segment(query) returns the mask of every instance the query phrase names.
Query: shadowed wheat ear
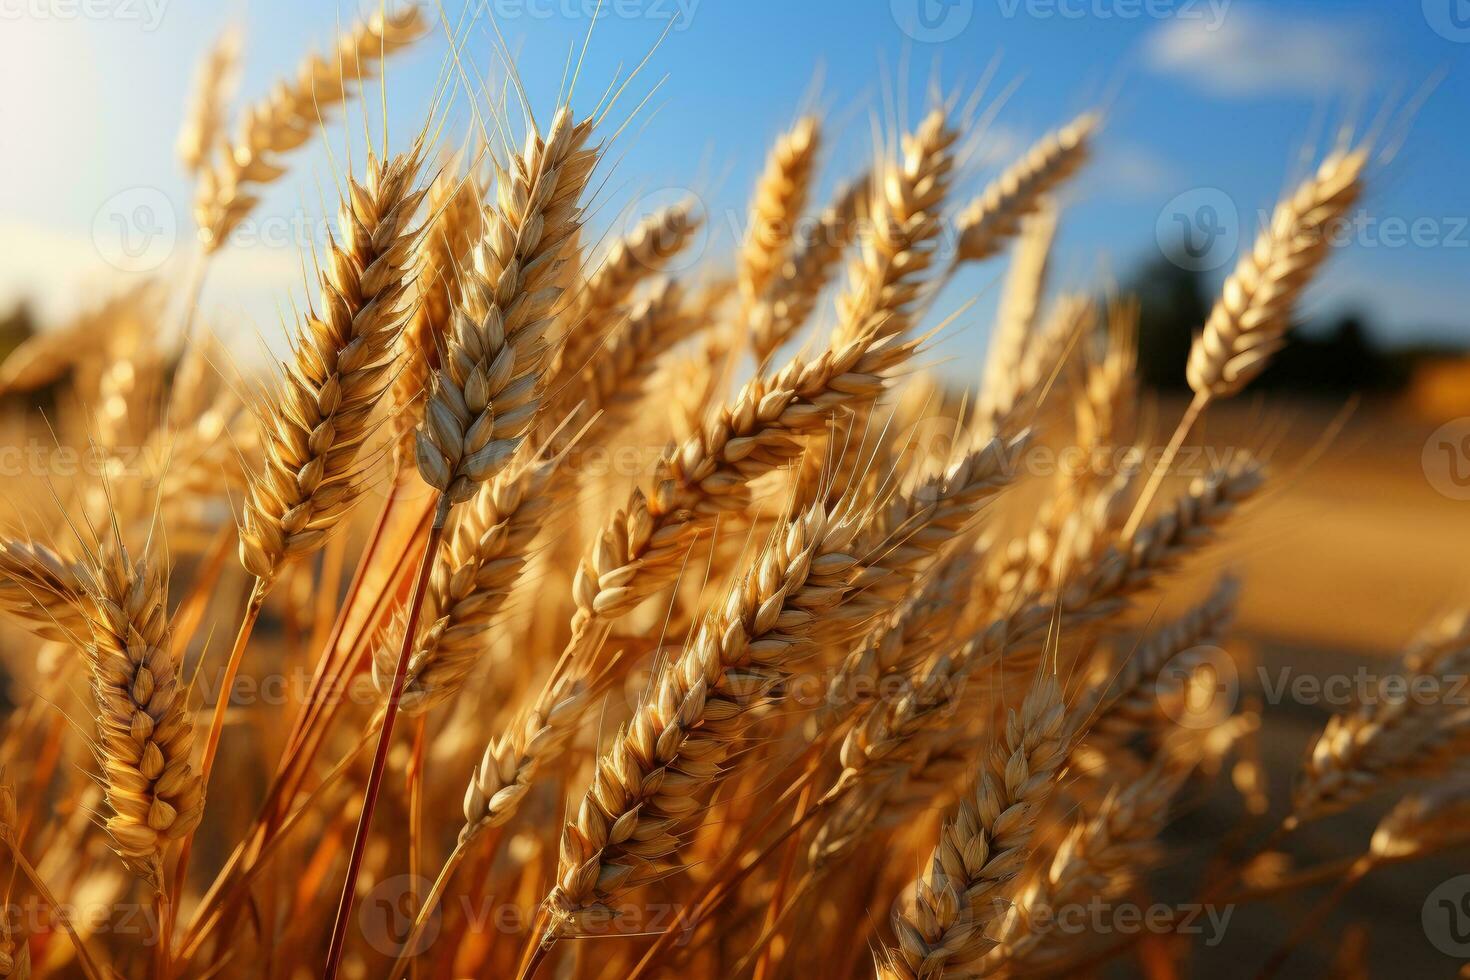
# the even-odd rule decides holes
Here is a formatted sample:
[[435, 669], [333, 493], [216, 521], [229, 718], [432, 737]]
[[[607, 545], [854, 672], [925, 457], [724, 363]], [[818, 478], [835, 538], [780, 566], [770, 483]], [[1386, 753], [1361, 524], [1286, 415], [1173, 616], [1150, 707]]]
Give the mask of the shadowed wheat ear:
[[461, 301], [453, 316], [439, 367], [431, 374], [424, 420], [416, 434], [416, 457], [421, 477], [451, 504], [464, 500], [508, 462], [539, 409], [550, 346], [548, 332], [563, 289], [559, 284], [567, 249], [582, 221], [580, 198], [599, 155], [598, 147], [587, 145], [593, 129], [591, 120], [576, 122], [568, 108], [561, 107], [553, 119], [544, 139], [530, 127], [524, 148], [496, 178], [496, 203], [486, 214], [487, 227], [460, 282]]
[[777, 140], [768, 157], [764, 171], [757, 182], [748, 218], [749, 226], [737, 262], [737, 276], [743, 304], [750, 309], [764, 293], [786, 257], [797, 221], [803, 212], [810, 189], [820, 138], [820, 128], [817, 118], [805, 116]]
[[642, 219], [632, 232], [615, 242], [558, 318], [566, 325], [547, 386], [558, 398], [546, 415], [551, 424], [557, 424], [580, 397], [575, 380], [603, 355], [597, 348], [609, 340], [609, 332], [617, 330], [621, 309], [642, 282], [661, 273], [694, 239], [702, 223], [688, 200], [663, 209]]
[[195, 175], [212, 164], [213, 154], [221, 139], [228, 110], [227, 104], [235, 86], [242, 40], [239, 28], [229, 27], [220, 34], [200, 65], [196, 74], [189, 105], [177, 142], [177, 152], [186, 170]]
[[1353, 806], [1391, 784], [1409, 779], [1438, 776], [1462, 755], [1470, 740], [1470, 727], [1457, 694], [1470, 667], [1470, 612], [1457, 612], [1428, 630], [1402, 657], [1402, 677], [1382, 677], [1369, 699], [1361, 701], [1351, 713], [1333, 716], [1310, 750], [1293, 799], [1291, 826]]
[[358, 84], [375, 76], [380, 60], [426, 35], [428, 26], [419, 6], [408, 6], [388, 17], [378, 12], [340, 37], [330, 57], [311, 53], [299, 67], [295, 79], [278, 82], [267, 99], [247, 110], [239, 137], [225, 148], [223, 159], [200, 173], [194, 213], [205, 252], [218, 250], [259, 201], [252, 186], [274, 182], [286, 172], [275, 158], [302, 146], [320, 126], [327, 111], [345, 102]]
[[98, 753], [111, 816], [105, 822], [113, 847], [129, 867], [157, 890], [162, 888], [162, 856], [167, 842], [185, 837], [200, 823], [204, 805], [204, 786], [189, 760], [194, 737], [180, 663], [172, 650], [167, 608], [167, 581], [155, 563], [145, 558], [133, 561], [120, 543], [106, 542], [87, 567], [85, 612], [91, 630], [86, 649], [99, 723]]
[[764, 366], [779, 348], [794, 336], [807, 321], [844, 251], [857, 237], [861, 218], [871, 194], [868, 178], [864, 177], [847, 184], [818, 218], [809, 240], [799, 246], [771, 277], [764, 293], [746, 314], [750, 341], [758, 363]]
[[958, 217], [958, 243], [956, 261], [981, 261], [996, 254], [1020, 231], [1022, 219], [1039, 210], [1046, 195], [1074, 173], [1087, 158], [1090, 139], [1098, 126], [1099, 116], [1087, 112], [1034, 144], [1021, 159], [1004, 171]]
[[39, 637], [64, 642], [76, 642], [89, 636], [89, 623], [82, 608], [85, 591], [84, 568], [77, 563], [64, 558], [39, 542], [17, 539], [2, 539], [0, 543], [0, 610], [17, 620], [22, 626]]
[[1034, 671], [1042, 641], [1058, 620], [1064, 628], [1102, 622], [1126, 608], [1130, 597], [1155, 584], [1157, 579], [1213, 538], [1221, 524], [1259, 487], [1263, 479], [1260, 467], [1245, 456], [1225, 468], [1197, 481], [1179, 499], [1144, 528], [1077, 569], [1075, 580], [1047, 593], [1022, 597], [1014, 609], [1002, 610], [968, 640], [934, 659], [913, 682], [912, 689], [896, 701], [873, 703], [845, 736], [839, 756], [844, 769], [839, 782], [869, 782], [912, 766], [933, 744], [932, 737], [966, 695], [969, 680], [979, 669], [999, 663], [1007, 673]]
[[1004, 911], [1003, 899], [1008, 885], [1025, 867], [1041, 809], [1057, 781], [1066, 755], [1066, 713], [1056, 681], [1043, 677], [1025, 700], [1019, 712], [1010, 712], [1002, 739], [982, 766], [976, 788], [942, 830], [926, 871], [914, 884], [913, 906], [893, 915], [896, 946], [885, 948], [876, 967], [883, 980], [919, 980], [934, 977], [960, 977], [995, 944], [985, 931]]
[[767, 701], [798, 660], [814, 649], [817, 632], [833, 629], [832, 615], [861, 578], [863, 567], [846, 552], [858, 525], [849, 514], [814, 507], [786, 524], [722, 603], [707, 614], [695, 638], [653, 680], [651, 692], [602, 758], [575, 819], [563, 831], [558, 882], [545, 902], [552, 918], [546, 940], [587, 931], [615, 915], [612, 903], [625, 890], [664, 874], [682, 836], [701, 813], [702, 802], [722, 776], [755, 707]]
[[597, 412], [603, 413], [594, 422], [595, 428], [608, 433], [616, 432], [627, 424], [644, 393], [644, 386], [658, 365], [660, 357], [703, 325], [703, 321], [693, 314], [676, 282], [663, 280], [654, 284], [645, 298], [627, 314], [625, 321], [614, 328], [602, 350], [582, 369], [577, 383], [566, 390], [580, 400], [580, 415], [589, 419]]
[[350, 179], [348, 195], [339, 208], [340, 243], [331, 242], [327, 267], [321, 271], [320, 313], [307, 314], [295, 340], [294, 359], [285, 365], [281, 382], [261, 421], [266, 451], [262, 471], [251, 475], [240, 539], [240, 558], [246, 569], [268, 588], [283, 566], [317, 550], [362, 494], [360, 448], [372, 431], [390, 380], [394, 349], [408, 313], [411, 268], [417, 232], [412, 223], [425, 192], [416, 187], [423, 150], [418, 146], [385, 162], [369, 159], [365, 183]]
[[1220, 642], [1234, 617], [1239, 591], [1239, 582], [1229, 575], [1221, 580], [1207, 599], [1180, 618], [1163, 626], [1136, 649], [1126, 654], [1126, 660], [1118, 676], [1095, 693], [1080, 714], [1089, 740], [1111, 743], [1138, 732], [1154, 729], [1167, 718], [1166, 703], [1181, 694], [1188, 676], [1214, 651], [1211, 645]]
[[558, 757], [566, 743], [576, 732], [576, 725], [591, 700], [591, 686], [583, 679], [563, 678], [529, 708], [517, 716], [506, 732], [489, 743], [466, 788], [463, 804], [465, 823], [459, 834], [461, 842], [468, 841], [484, 831], [503, 824], [515, 815], [534, 781], [542, 762]]
[[[1165, 761], [1154, 765], [1140, 779], [1110, 791], [1092, 813], [1081, 814], [1048, 861], [1015, 895], [1013, 905], [995, 931], [1001, 944], [986, 957], [984, 972], [1030, 973], [1056, 967], [1068, 956], [1077, 954], [1088, 934], [1058, 933], [1046, 929], [1036, 916], [1059, 909], [1083, 906], [1093, 899], [1112, 899], [1125, 892], [1157, 862], [1158, 837], [1167, 822], [1170, 804], [1190, 771], [1189, 767]], [[1030, 927], [1042, 924], [1039, 932]]]
[[1381, 820], [1372, 837], [1370, 852], [1374, 860], [1399, 860], [1426, 855], [1470, 843], [1470, 787], [1461, 784], [1436, 788], [1404, 798]]

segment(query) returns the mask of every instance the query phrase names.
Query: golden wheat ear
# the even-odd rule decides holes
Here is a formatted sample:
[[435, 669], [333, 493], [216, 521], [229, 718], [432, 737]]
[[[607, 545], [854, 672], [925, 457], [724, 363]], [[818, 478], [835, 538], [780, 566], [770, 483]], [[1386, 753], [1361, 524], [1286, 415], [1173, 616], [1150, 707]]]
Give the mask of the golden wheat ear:
[[193, 728], [179, 660], [174, 652], [167, 610], [167, 580], [156, 561], [146, 558], [134, 561], [119, 541], [106, 540], [89, 556], [84, 611], [90, 629], [86, 649], [97, 715], [99, 753], [107, 802], [112, 812], [105, 825], [114, 848], [127, 866], [157, 890], [162, 888], [162, 862], [165, 845], [189, 835], [203, 817], [204, 786], [191, 761]]
[[431, 374], [423, 422], [415, 435], [415, 453], [420, 476], [452, 504], [470, 498], [477, 486], [505, 467], [542, 407], [545, 373], [552, 351], [550, 332], [562, 289], [560, 274], [582, 217], [582, 195], [601, 150], [591, 142], [592, 121], [576, 121], [569, 108], [560, 108], [543, 136], [530, 130], [524, 150], [497, 179], [496, 202], [486, 213], [487, 228], [459, 282], [460, 302], [454, 312], [438, 369]]
[[244, 567], [268, 588], [284, 565], [316, 552], [362, 495], [362, 448], [380, 418], [380, 405], [391, 384], [391, 368], [402, 329], [409, 318], [414, 251], [419, 232], [415, 222], [425, 191], [418, 186], [424, 148], [418, 143], [407, 152], [385, 160], [369, 159], [363, 183], [349, 177], [348, 194], [339, 206], [339, 239], [331, 242], [326, 266], [321, 272], [320, 313], [306, 315], [297, 331], [294, 353], [271, 400], [260, 410], [265, 459], [261, 469], [250, 476], [238, 551]]
[[1228, 397], [1240, 391], [1264, 369], [1270, 357], [1284, 345], [1294, 305], [1330, 251], [1334, 223], [1341, 220], [1362, 193], [1362, 174], [1369, 156], [1366, 148], [1360, 148], [1328, 156], [1314, 175], [1302, 183], [1293, 194], [1278, 205], [1267, 228], [1262, 230], [1254, 245], [1227, 280], [1207, 322], [1193, 344], [1187, 366], [1187, 381], [1198, 396], [1212, 399]]

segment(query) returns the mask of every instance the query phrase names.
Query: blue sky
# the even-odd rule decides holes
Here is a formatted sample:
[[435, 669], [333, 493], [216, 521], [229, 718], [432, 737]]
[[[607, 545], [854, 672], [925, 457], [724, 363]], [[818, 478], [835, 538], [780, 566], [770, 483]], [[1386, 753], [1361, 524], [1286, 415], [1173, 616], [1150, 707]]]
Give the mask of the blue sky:
[[[727, 251], [770, 140], [804, 108], [817, 107], [830, 122], [822, 186], [854, 172], [872, 148], [874, 127], [917, 118], [931, 87], [964, 100], [994, 68], [979, 105], [984, 112], [1004, 96], [964, 178], [973, 191], [1031, 140], [1085, 108], [1102, 105], [1108, 115], [1095, 161], [1068, 193], [1054, 269], [1058, 286], [1092, 287], [1123, 276], [1160, 250], [1157, 228], [1171, 229], [1170, 210], [1223, 201], [1248, 240], [1259, 216], [1346, 125], [1360, 134], [1381, 124], [1380, 153], [1364, 211], [1374, 222], [1353, 233], [1310, 300], [1309, 315], [1361, 309], [1389, 341], [1470, 339], [1470, 183], [1464, 176], [1470, 96], [1470, 3], [1465, 0], [1275, 0], [606, 0], [581, 71], [577, 102], [589, 107], [621, 66], [623, 74], [653, 48], [677, 10], [688, 15], [668, 33], [621, 103], [621, 120], [662, 80], [615, 145], [593, 224], [603, 230], [688, 189], [712, 216], [709, 251]], [[0, 303], [23, 292], [44, 297], [43, 309], [62, 312], [110, 276], [105, 213], [120, 202], [131, 210], [140, 200], [177, 229], [170, 262], [187, 254], [189, 187], [173, 158], [173, 140], [196, 60], [217, 31], [232, 19], [247, 30], [241, 96], [252, 99], [360, 9], [324, 0], [191, 4], [178, 0], [2, 0], [0, 122], [10, 139], [0, 186], [0, 227], [13, 260], [0, 275]], [[465, 54], [486, 78], [502, 75], [490, 13], [516, 56], [525, 87], [543, 112], [557, 94], [569, 51], [583, 42], [594, 0], [490, 0], [479, 23], [465, 35]], [[270, 340], [301, 285], [300, 253], [291, 240], [233, 249], [213, 275], [207, 305], [217, 325], [243, 324]], [[321, 214], [351, 133], [361, 136], [365, 110], [355, 106], [323, 143], [293, 159], [292, 177], [269, 193], [260, 210], [284, 223]], [[388, 129], [402, 140], [422, 116], [443, 66], [447, 43], [439, 31], [429, 44], [389, 66]], [[949, 352], [963, 356], [981, 347], [1001, 265], [975, 269], [943, 299], [951, 311], [978, 293]], [[466, 94], [461, 91], [447, 131], [467, 133]], [[381, 125], [377, 91], [366, 118]], [[1421, 105], [1413, 97], [1437, 81]]]

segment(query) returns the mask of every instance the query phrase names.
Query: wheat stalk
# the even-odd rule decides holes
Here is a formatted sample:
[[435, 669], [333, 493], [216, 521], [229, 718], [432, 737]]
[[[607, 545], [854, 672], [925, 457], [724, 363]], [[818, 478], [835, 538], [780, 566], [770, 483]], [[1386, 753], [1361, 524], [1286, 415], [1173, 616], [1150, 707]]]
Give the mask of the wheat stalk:
[[1263, 370], [1271, 357], [1284, 344], [1294, 305], [1324, 260], [1330, 247], [1332, 228], [1360, 196], [1362, 172], [1367, 162], [1367, 148], [1331, 154], [1313, 175], [1276, 207], [1270, 226], [1260, 233], [1250, 253], [1242, 258], [1227, 281], [1201, 333], [1194, 340], [1186, 366], [1186, 376], [1194, 395], [1137, 502], [1127, 530], [1135, 528], [1195, 423], [1214, 400], [1236, 394]]

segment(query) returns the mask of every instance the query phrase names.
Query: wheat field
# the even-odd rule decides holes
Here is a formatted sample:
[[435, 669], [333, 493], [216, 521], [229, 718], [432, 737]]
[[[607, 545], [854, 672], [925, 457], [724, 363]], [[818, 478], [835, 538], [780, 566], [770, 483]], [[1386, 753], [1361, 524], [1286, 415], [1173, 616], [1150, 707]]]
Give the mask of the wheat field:
[[[1364, 878], [1466, 844], [1470, 794], [1449, 780], [1470, 737], [1461, 690], [1470, 661], [1470, 613], [1402, 618], [1373, 639], [1403, 649], [1308, 734], [1301, 759], [1261, 749], [1274, 710], [1246, 682], [1256, 666], [1232, 630], [1245, 595], [1251, 627], [1312, 636], [1317, 614], [1250, 529], [1313, 519], [1271, 512], [1319, 449], [1241, 422], [1240, 397], [1288, 342], [1294, 311], [1331, 252], [1331, 225], [1371, 202], [1377, 152], [1371, 137], [1340, 139], [1278, 203], [1193, 338], [1184, 404], [1158, 400], [1140, 385], [1136, 302], [1056, 290], [1048, 266], [1068, 187], [1109, 136], [1104, 107], [1065, 120], [986, 184], [973, 180], [984, 121], [964, 93], [938, 97], [908, 125], [890, 124], [863, 160], [824, 152], [830, 119], [802, 112], [768, 150], [735, 254], [683, 261], [710, 217], [691, 199], [646, 214], [628, 234], [592, 235], [591, 212], [621, 206], [607, 178], [652, 83], [637, 71], [525, 93], [506, 53], [507, 84], [488, 97], [456, 68], [459, 33], [417, 6], [359, 20], [254, 103], [234, 93], [245, 44], [227, 31], [201, 63], [176, 152], [195, 189], [196, 255], [27, 340], [0, 363], [0, 388], [30, 401], [3, 425], [7, 444], [42, 446], [42, 471], [15, 477], [0, 543], [0, 607], [11, 708], [0, 717], [0, 843], [8, 912], [0, 926], [0, 977], [643, 978], [1185, 976], [1218, 952], [1219, 931], [1290, 909], [1271, 942], [1207, 975], [1293, 975], [1293, 958]], [[288, 353], [264, 367], [234, 355], [202, 310], [214, 259], [332, 117], [395, 95], [388, 71], [400, 50], [440, 47], [443, 78], [419, 128], [339, 159], [331, 238], [303, 258], [314, 297], [290, 316]], [[1004, 283], [988, 350], [963, 387], [934, 373], [932, 351], [955, 313], [940, 296], [962, 270], [989, 264]], [[1373, 805], [1387, 814], [1359, 838], [1320, 830]], [[1216, 834], [1175, 833], [1210, 798]], [[445, 124], [454, 99], [476, 103], [468, 132]]]

